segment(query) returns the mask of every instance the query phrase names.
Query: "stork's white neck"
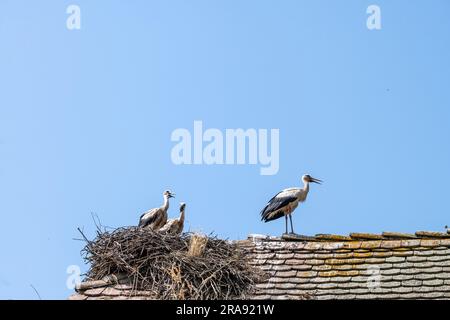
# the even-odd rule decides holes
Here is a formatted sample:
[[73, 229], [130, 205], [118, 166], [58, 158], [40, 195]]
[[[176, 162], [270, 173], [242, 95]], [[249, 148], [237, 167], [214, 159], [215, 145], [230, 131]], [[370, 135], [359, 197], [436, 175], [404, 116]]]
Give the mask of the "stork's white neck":
[[184, 222], [185, 216], [185, 210], [184, 209], [180, 211], [180, 222]]
[[165, 195], [164, 196], [164, 203], [162, 208], [166, 211], [169, 209], [169, 197]]
[[309, 192], [309, 182], [307, 180], [303, 180], [304, 184], [303, 190], [307, 193]]

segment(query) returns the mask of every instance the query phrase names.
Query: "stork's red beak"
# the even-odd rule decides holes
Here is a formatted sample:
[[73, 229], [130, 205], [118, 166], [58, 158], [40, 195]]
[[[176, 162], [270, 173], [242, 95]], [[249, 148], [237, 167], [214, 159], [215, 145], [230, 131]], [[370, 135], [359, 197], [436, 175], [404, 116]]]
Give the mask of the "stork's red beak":
[[319, 179], [313, 178], [311, 176], [310, 182], [318, 184], [322, 184], [323, 181]]

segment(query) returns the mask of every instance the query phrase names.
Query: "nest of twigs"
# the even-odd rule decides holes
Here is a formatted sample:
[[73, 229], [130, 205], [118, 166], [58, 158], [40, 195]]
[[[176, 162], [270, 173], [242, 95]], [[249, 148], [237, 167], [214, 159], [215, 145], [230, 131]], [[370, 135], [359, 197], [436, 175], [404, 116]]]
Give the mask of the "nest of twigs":
[[144, 290], [151, 293], [155, 299], [239, 299], [244, 298], [251, 294], [255, 283], [264, 276], [260, 271], [249, 265], [247, 256], [237, 245], [213, 236], [201, 236], [190, 233], [179, 235], [170, 235], [157, 233], [153, 231], [135, 227], [121, 228], [111, 231], [97, 231], [97, 237], [92, 241], [88, 241], [82, 252], [85, 261], [91, 266], [86, 276], [90, 280], [99, 280], [107, 276], [118, 274], [124, 274], [130, 279], [135, 290]]

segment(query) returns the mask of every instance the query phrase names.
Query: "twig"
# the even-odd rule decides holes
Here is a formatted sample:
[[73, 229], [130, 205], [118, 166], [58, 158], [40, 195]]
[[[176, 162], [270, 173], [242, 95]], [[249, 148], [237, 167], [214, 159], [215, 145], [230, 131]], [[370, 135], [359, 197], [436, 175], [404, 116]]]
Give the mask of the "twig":
[[86, 242], [89, 244], [90, 242], [79, 227], [77, 229], [80, 233]]
[[34, 290], [37, 295], [39, 299], [39, 300], [43, 300], [42, 299], [39, 293], [35, 287], [31, 284], [30, 285], [33, 290]]

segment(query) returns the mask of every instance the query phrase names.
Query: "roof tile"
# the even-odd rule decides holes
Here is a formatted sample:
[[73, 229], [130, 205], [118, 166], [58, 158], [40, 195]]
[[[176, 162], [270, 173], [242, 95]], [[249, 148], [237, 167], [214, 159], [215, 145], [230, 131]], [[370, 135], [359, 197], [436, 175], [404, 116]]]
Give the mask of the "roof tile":
[[418, 287], [422, 286], [422, 282], [424, 281], [420, 280], [408, 280], [406, 281], [402, 281], [402, 286], [407, 287]]
[[288, 271], [292, 270], [292, 266], [284, 264], [282, 265], [276, 265], [272, 266], [272, 269], [270, 270], [277, 271]]
[[371, 292], [371, 291], [367, 286], [364, 288], [359, 288], [351, 290], [352, 293], [359, 295], [366, 294], [370, 294]]
[[312, 278], [305, 278], [306, 282], [315, 283], [313, 284], [324, 283], [331, 282], [330, 278], [324, 277], [314, 277]]
[[319, 272], [313, 271], [298, 271], [296, 276], [300, 278], [309, 278], [316, 277], [318, 273]]
[[448, 233], [444, 232], [436, 232], [422, 231], [418, 231], [414, 234], [418, 237], [422, 237], [437, 238], [450, 238], [450, 236]]
[[436, 247], [440, 246], [441, 242], [440, 240], [434, 239], [422, 239], [420, 243], [422, 247]]
[[364, 252], [366, 253], [355, 252], [353, 255], [354, 258], [371, 258], [373, 256], [373, 252]]
[[288, 265], [303, 265], [305, 263], [305, 259], [299, 259], [295, 258], [293, 259], [289, 259], [285, 261], [285, 264]]
[[309, 253], [305, 254], [307, 253], [295, 253], [294, 256], [294, 258], [300, 260], [311, 259], [313, 256]]
[[442, 286], [444, 283], [444, 281], [439, 279], [431, 279], [429, 280], [424, 280], [422, 285], [425, 286], [431, 286], [435, 287], [438, 286]]
[[329, 269], [338, 270], [347, 271], [351, 270], [355, 270], [359, 269], [360, 266], [365, 266], [361, 264], [355, 265], [343, 264], [341, 265], [327, 265], [325, 266], [331, 268]]
[[354, 276], [356, 277], [352, 277], [351, 280], [352, 282], [361, 283], [363, 282], [366, 283], [368, 282], [368, 277], [366, 276]]
[[293, 283], [279, 283], [274, 286], [276, 287], [274, 288], [283, 290], [286, 289], [293, 289], [297, 287], [297, 285]]
[[322, 264], [324, 265], [321, 265], [311, 266], [313, 271], [328, 271], [334, 269], [334, 267], [330, 265]]
[[420, 270], [424, 273], [431, 274], [436, 274], [442, 272], [442, 267], [433, 267], [431, 268], [425, 268]]
[[271, 289], [275, 288], [275, 285], [276, 284], [268, 282], [270, 283], [260, 283], [255, 285], [256, 288], [262, 290]]
[[402, 274], [401, 273], [403, 270], [397, 268], [393, 268], [393, 269], [382, 270], [381, 273], [383, 275], [388, 275], [386, 276], [393, 275], [391, 276], [396, 275]]
[[415, 292], [422, 293], [426, 293], [434, 291], [434, 287], [419, 286], [421, 287], [416, 287], [412, 290]]
[[318, 284], [317, 287], [319, 289], [333, 289], [338, 288], [338, 284], [334, 283], [320, 283], [322, 284]]
[[349, 276], [335, 276], [337, 277], [333, 277], [329, 279], [333, 282], [342, 283], [346, 283], [350, 281], [351, 281], [351, 277]]
[[322, 243], [322, 246], [323, 250], [329, 250], [334, 251], [342, 248], [343, 247], [343, 243], [339, 242], [325, 242], [327, 243]]
[[350, 233], [350, 237], [357, 240], [378, 240], [383, 239], [383, 237], [382, 235], [367, 233]]
[[296, 276], [297, 275], [297, 271], [278, 271], [276, 274], [277, 277], [287, 278], [291, 278]]
[[444, 260], [446, 261], [433, 262], [431, 263], [435, 266], [440, 267], [449, 267], [450, 265], [450, 261], [448, 260]]
[[[446, 256], [442, 255], [444, 256], [438, 255], [432, 255], [434, 256], [429, 256], [426, 258], [428, 262], [429, 261], [435, 262], [438, 261], [436, 262], [445, 261], [450, 261], [450, 254], [449, 256], [445, 255]], [[450, 263], [449, 264], [450, 266]]]
[[364, 263], [364, 259], [356, 259], [353, 258], [349, 259], [327, 259], [325, 262], [326, 264], [335, 265], [352, 264], [350, 265], [356, 264], [360, 264]]
[[300, 284], [296, 284], [296, 288], [304, 290], [312, 290], [317, 288], [318, 284], [312, 283], [302, 283]]
[[371, 264], [382, 264], [386, 262], [393, 262], [388, 260], [393, 258], [394, 257], [389, 257], [387, 258], [371, 258], [365, 259], [364, 263]]
[[276, 284], [277, 283], [298, 283], [299, 278], [284, 278], [272, 276], [268, 281], [270, 283]]
[[427, 274], [423, 273], [419, 273], [414, 275], [414, 279], [421, 280], [425, 280], [434, 279], [436, 278], [434, 274]]
[[276, 259], [280, 259], [285, 260], [294, 258], [294, 253], [286, 253], [282, 254], [277, 254], [275, 255]]
[[381, 252], [373, 251], [373, 257], [379, 258], [383, 258], [392, 256], [393, 254], [393, 252], [389, 251], [383, 251]]
[[275, 257], [275, 253], [264, 253], [260, 254], [257, 254], [256, 257], [257, 260], [261, 260], [265, 261], [265, 260], [274, 258]]
[[442, 292], [428, 292], [430, 293], [426, 293], [420, 298], [431, 299], [437, 299], [446, 297], [446, 294]]
[[383, 231], [382, 236], [386, 238], [397, 239], [412, 239], [417, 238], [415, 234], [404, 233], [394, 232], [384, 232]]
[[322, 251], [318, 252], [320, 253], [315, 253], [313, 256], [314, 259], [325, 259], [323, 260], [333, 258], [335, 255], [332, 253], [331, 252], [327, 253], [322, 253]]
[[114, 286], [115, 289], [120, 290], [132, 290], [133, 288], [131, 284], [118, 284]]
[[[335, 253], [331, 259], [333, 258], [338, 259], [345, 259], [352, 258], [354, 257], [354, 253], [350, 251], [349, 252], [341, 253]], [[327, 260], [329, 260], [328, 258]]]
[[427, 258], [424, 256], [419, 256], [415, 255], [413, 256], [407, 257], [406, 261], [411, 262], [423, 262], [427, 261]]
[[95, 288], [93, 289], [89, 289], [83, 292], [83, 294], [89, 297], [91, 297], [100, 296], [103, 292], [106, 289], [104, 288]]
[[323, 249], [323, 244], [322, 244], [318, 242], [307, 242], [304, 246], [304, 248], [302, 249], [309, 251], [315, 251]]
[[396, 281], [402, 281], [403, 284], [403, 281], [413, 280], [414, 278], [414, 276], [412, 275], [405, 275], [402, 274], [398, 275], [392, 276], [392, 279]]
[[73, 294], [67, 299], [70, 300], [86, 300], [88, 297], [82, 294]]
[[405, 257], [401, 257], [393, 256], [391, 257], [387, 257], [385, 261], [389, 263], [401, 263], [406, 261], [406, 258]]
[[413, 256], [413, 251], [406, 249], [401, 248], [403, 249], [399, 250], [394, 250], [392, 251], [394, 256], [399, 257], [406, 257]]
[[381, 287], [386, 288], [392, 288], [399, 287], [403, 284], [401, 282], [397, 281], [391, 281], [389, 282], [381, 282]]
[[338, 235], [328, 234], [318, 234], [314, 237], [318, 240], [322, 240], [337, 241], [349, 241], [353, 240], [351, 237], [347, 236]]
[[362, 244], [361, 245], [361, 241], [349, 241], [351, 242], [347, 242], [343, 243], [343, 244], [342, 248], [354, 250], [355, 249], [360, 249]]
[[306, 259], [304, 263], [308, 265], [315, 266], [319, 265], [323, 265], [325, 262], [324, 260], [316, 259]]
[[450, 279], [450, 273], [448, 273], [444, 271], [434, 275], [434, 278], [439, 279], [445, 280]]
[[379, 241], [365, 241], [361, 243], [361, 248], [366, 249], [373, 249], [380, 248], [381, 246], [382, 241], [378, 240]]
[[421, 269], [414, 268], [410, 268], [408, 269], [401, 269], [400, 272], [401, 274], [412, 275], [420, 274], [421, 273]]
[[319, 266], [306, 265], [301, 264], [297, 265], [292, 265], [291, 268], [292, 270], [303, 271], [313, 270], [316, 271], [314, 268]]
[[381, 248], [388, 249], [396, 248], [401, 246], [401, 241], [399, 240], [383, 240], [381, 243]]
[[352, 289], [352, 293], [356, 293], [357, 292], [353, 292], [357, 289], [363, 288], [367, 288], [367, 284], [362, 283], [358, 283], [350, 281], [342, 283], [338, 283], [338, 284], [340, 288], [348, 289]]
[[417, 256], [432, 256], [434, 254], [433, 250], [417, 250], [421, 248], [415, 248], [414, 255]]
[[115, 289], [114, 287], [109, 287], [105, 289], [101, 294], [107, 296], [119, 296], [123, 291]]
[[323, 271], [318, 273], [318, 276], [321, 277], [337, 277], [341, 276], [346, 277], [356, 276], [360, 273], [356, 270], [346, 271], [342, 271], [334, 270], [332, 271]]
[[148, 297], [140, 296], [133, 296], [126, 298], [130, 300], [132, 300], [133, 302], [133, 300], [137, 301], [148, 300]]
[[411, 248], [420, 246], [420, 240], [418, 239], [410, 239], [406, 240], [401, 240], [401, 245], [402, 247]]

